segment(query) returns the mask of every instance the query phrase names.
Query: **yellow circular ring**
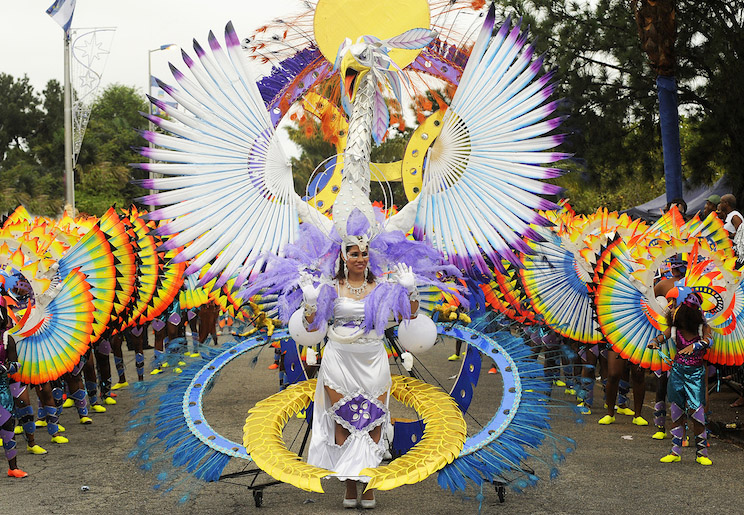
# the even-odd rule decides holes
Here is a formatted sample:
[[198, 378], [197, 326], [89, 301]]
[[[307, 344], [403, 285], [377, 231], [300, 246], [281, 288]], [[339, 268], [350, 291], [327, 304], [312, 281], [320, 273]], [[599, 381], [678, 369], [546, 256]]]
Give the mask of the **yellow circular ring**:
[[[451, 397], [440, 388], [410, 377], [392, 376], [391, 395], [405, 405], [413, 407], [423, 420], [425, 427], [422, 439], [404, 455], [385, 466], [363, 469], [360, 474], [371, 477], [366, 489], [389, 490], [405, 484], [417, 483], [453, 461], [460, 453], [467, 437], [466, 424], [459, 409]], [[317, 381], [313, 379], [296, 384], [258, 403], [250, 410], [243, 429], [243, 443], [252, 460], [266, 473], [278, 480], [308, 491], [323, 492], [320, 479], [334, 472], [310, 465], [302, 461], [298, 455], [288, 450], [282, 439], [282, 431], [288, 419], [308, 406], [314, 396]]]

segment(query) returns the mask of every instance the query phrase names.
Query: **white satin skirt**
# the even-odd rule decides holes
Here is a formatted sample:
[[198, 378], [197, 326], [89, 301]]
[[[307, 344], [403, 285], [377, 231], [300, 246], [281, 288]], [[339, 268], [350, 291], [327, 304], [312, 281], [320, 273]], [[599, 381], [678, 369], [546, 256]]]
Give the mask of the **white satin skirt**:
[[[364, 343], [344, 344], [330, 339], [325, 347], [319, 371], [313, 411], [312, 435], [308, 452], [308, 463], [334, 472], [333, 476], [341, 480], [351, 479], [368, 483], [370, 477], [360, 475], [361, 469], [378, 467], [384, 456], [385, 448], [384, 437], [377, 444], [368, 433], [381, 424], [381, 435], [385, 434], [386, 425], [390, 423], [388, 407], [391, 378], [388, 357], [382, 340], [368, 340]], [[345, 442], [340, 446], [335, 443], [335, 426], [337, 422], [351, 432]], [[325, 389], [326, 385], [344, 397], [333, 406]], [[377, 399], [387, 393], [384, 404]]]

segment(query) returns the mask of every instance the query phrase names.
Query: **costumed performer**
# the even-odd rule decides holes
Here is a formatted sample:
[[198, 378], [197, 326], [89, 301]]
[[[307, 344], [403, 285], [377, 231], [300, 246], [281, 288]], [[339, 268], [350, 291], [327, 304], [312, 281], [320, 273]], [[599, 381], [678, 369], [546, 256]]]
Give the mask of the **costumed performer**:
[[668, 382], [668, 396], [670, 403], [670, 413], [673, 426], [671, 430], [673, 444], [671, 453], [661, 458], [660, 462], [669, 463], [680, 461], [687, 417], [686, 412], [691, 412], [690, 418], [696, 437], [696, 461], [702, 465], [711, 465], [712, 461], [708, 457], [704, 407], [705, 399], [705, 375], [706, 369], [704, 358], [707, 349], [713, 344], [712, 331], [706, 322], [701, 307], [701, 297], [689, 288], [679, 284], [667, 295], [676, 299], [676, 306], [667, 314], [668, 329], [649, 343], [649, 348], [656, 348], [665, 340], [671, 338], [677, 349]]
[[[309, 447], [308, 462], [313, 465], [335, 471], [338, 478], [346, 481], [346, 493], [343, 503], [344, 507], [355, 508], [357, 504], [357, 481], [367, 482], [369, 478], [359, 475], [362, 469], [379, 466], [384, 455], [383, 426], [389, 423], [388, 402], [391, 378], [388, 360], [381, 333], [364, 330], [365, 300], [377, 286], [378, 279], [368, 271], [369, 255], [365, 244], [342, 247], [342, 261], [333, 284], [337, 295], [319, 374], [314, 406], [312, 439]], [[408, 266], [400, 265], [396, 271], [398, 283], [411, 293], [410, 311], [413, 317], [418, 308], [414, 274]], [[304, 299], [304, 314], [307, 324], [314, 322], [318, 288], [306, 280], [302, 287]], [[374, 491], [368, 490], [363, 493], [361, 502], [363, 509], [375, 506]]]
[[21, 478], [29, 475], [17, 467], [15, 433], [14, 435], [15, 419], [13, 415], [14, 403], [10, 385], [10, 376], [18, 371], [19, 365], [15, 342], [5, 329], [7, 318], [7, 309], [3, 300], [0, 296], [0, 324], [2, 335], [0, 340], [0, 435], [8, 464], [8, 477]]

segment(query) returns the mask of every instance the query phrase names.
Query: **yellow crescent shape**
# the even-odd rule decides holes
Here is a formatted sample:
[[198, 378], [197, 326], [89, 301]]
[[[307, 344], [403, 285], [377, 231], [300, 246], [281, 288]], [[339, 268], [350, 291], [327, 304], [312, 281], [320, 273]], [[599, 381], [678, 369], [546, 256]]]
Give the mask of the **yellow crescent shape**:
[[[423, 176], [424, 162], [427, 152], [441, 132], [445, 109], [440, 109], [428, 117], [413, 133], [407, 144], [402, 161], [387, 163], [370, 163], [372, 180], [392, 182], [403, 182], [406, 197], [409, 202], [413, 200], [420, 194]], [[314, 207], [323, 212], [330, 210], [338, 193], [341, 182], [343, 166], [343, 150], [346, 145], [348, 127], [348, 123], [337, 106], [329, 106], [329, 101], [324, 97], [313, 92], [309, 92], [303, 100], [302, 106], [306, 111], [319, 119], [324, 109], [329, 107], [334, 110], [335, 120], [335, 129], [338, 134], [338, 141], [336, 145], [337, 155], [337, 160], [329, 179], [322, 190], [316, 192], [308, 202]]]
[[[391, 394], [402, 403], [415, 409], [426, 425], [422, 439], [406, 454], [385, 466], [365, 469], [360, 473], [371, 478], [367, 488], [387, 490], [403, 485], [419, 482], [454, 460], [460, 453], [467, 437], [466, 424], [459, 409], [451, 397], [439, 388], [410, 377], [393, 376]], [[265, 472], [276, 479], [304, 490], [322, 493], [321, 478], [332, 475], [332, 471], [313, 466], [301, 461], [300, 457], [286, 448], [282, 438], [282, 430], [288, 419], [309, 405], [313, 398], [317, 381], [313, 379], [296, 384], [258, 403], [250, 410], [243, 429], [244, 434], [243, 443], [252, 460]]]

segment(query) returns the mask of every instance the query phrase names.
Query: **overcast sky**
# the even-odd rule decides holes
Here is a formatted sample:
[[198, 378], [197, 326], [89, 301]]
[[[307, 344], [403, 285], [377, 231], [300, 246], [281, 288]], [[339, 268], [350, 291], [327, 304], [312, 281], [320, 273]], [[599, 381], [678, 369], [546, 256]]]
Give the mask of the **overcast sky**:
[[[205, 45], [209, 29], [221, 35], [227, 22], [232, 20], [239, 36], [248, 35], [255, 28], [278, 16], [297, 11], [298, 0], [77, 0], [72, 28], [111, 27], [117, 28], [102, 81], [104, 85], [118, 83], [133, 86], [144, 92], [147, 86], [147, 72], [148, 50], [157, 48], [165, 44], [175, 44], [191, 51], [191, 39], [195, 38]], [[36, 91], [40, 93], [49, 79], [56, 79], [62, 83], [63, 67], [63, 29], [44, 12], [53, 4], [53, 0], [0, 0], [0, 71], [18, 78], [27, 75]], [[152, 54], [152, 74], [170, 83], [174, 82], [166, 64], [170, 59], [180, 66], [182, 62], [177, 47]]]

